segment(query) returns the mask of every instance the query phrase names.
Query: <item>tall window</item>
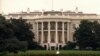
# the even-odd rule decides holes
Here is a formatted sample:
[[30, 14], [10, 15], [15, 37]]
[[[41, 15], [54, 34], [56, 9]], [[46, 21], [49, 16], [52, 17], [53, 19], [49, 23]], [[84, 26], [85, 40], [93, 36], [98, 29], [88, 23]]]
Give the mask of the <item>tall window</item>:
[[60, 31], [58, 31], [58, 42], [61, 43], [62, 43], [62, 32]]
[[58, 22], [58, 30], [62, 30], [62, 22]]
[[51, 30], [55, 30], [55, 22], [50, 22], [50, 28]]
[[41, 40], [41, 32], [38, 33], [38, 39], [40, 40], [38, 40], [40, 44]]
[[54, 43], [55, 41], [55, 31], [51, 31], [51, 36], [50, 34], [51, 40], [51, 42]]
[[48, 36], [48, 32], [46, 31], [44, 31], [44, 43], [47, 43]]
[[67, 30], [66, 32], [65, 30], [64, 35], [65, 42], [67, 42]]
[[42, 28], [42, 26], [41, 22], [38, 22], [38, 30], [41, 30]]
[[43, 28], [44, 30], [48, 30], [48, 22], [44, 22], [43, 24]]
[[64, 22], [64, 30], [67, 30], [67, 22]]

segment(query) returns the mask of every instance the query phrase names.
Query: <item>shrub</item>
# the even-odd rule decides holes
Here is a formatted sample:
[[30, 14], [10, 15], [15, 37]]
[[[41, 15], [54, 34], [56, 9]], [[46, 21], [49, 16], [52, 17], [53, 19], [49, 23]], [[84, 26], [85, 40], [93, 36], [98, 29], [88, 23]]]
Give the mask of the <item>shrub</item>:
[[65, 49], [70, 50], [75, 49], [76, 45], [76, 43], [72, 42], [67, 42], [65, 46], [62, 48]]

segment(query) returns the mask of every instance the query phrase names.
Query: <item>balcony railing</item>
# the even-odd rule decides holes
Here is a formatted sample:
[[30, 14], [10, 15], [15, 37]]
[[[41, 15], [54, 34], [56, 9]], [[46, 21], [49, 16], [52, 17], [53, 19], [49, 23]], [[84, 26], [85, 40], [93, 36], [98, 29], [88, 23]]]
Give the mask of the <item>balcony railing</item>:
[[84, 16], [80, 16], [76, 15], [78, 16], [65, 15], [51, 15], [47, 14], [49, 15], [39, 15], [33, 16], [35, 15], [31, 16], [27, 15], [28, 16], [4, 16], [8, 19], [12, 18], [10, 17], [14, 18], [18, 18], [22, 17], [24, 19], [31, 19], [44, 18], [65, 18], [78, 19], [100, 19], [100, 15], [96, 16], [90, 16], [86, 15]]

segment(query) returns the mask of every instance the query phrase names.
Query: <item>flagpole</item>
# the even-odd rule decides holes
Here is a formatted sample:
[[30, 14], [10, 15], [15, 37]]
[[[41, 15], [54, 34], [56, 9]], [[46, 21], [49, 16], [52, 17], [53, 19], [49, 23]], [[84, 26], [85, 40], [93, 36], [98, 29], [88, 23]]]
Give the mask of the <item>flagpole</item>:
[[53, 2], [55, 1], [52, 0], [52, 11], [53, 9], [53, 4], [54, 6]]

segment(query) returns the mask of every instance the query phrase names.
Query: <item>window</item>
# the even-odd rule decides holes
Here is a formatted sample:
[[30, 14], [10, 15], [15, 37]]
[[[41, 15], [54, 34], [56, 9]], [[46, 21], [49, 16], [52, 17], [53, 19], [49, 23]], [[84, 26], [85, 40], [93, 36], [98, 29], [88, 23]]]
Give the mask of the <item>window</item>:
[[50, 28], [51, 30], [55, 30], [55, 22], [51, 22], [50, 24]]
[[51, 42], [54, 43], [55, 41], [55, 31], [51, 31]]
[[48, 31], [44, 31], [44, 43], [47, 43], [48, 35]]
[[41, 32], [39, 32], [38, 35], [38, 40], [40, 44], [41, 41]]
[[38, 24], [38, 30], [41, 30], [42, 29], [42, 25], [40, 21]]
[[67, 42], [67, 30], [66, 32], [65, 30], [64, 35], [65, 42]]
[[62, 43], [62, 32], [60, 31], [58, 31], [58, 42], [61, 43]]
[[43, 24], [43, 28], [44, 30], [48, 30], [48, 22], [44, 22]]
[[58, 30], [62, 30], [62, 22], [58, 22]]
[[67, 22], [65, 22], [64, 25], [64, 30], [67, 30]]

